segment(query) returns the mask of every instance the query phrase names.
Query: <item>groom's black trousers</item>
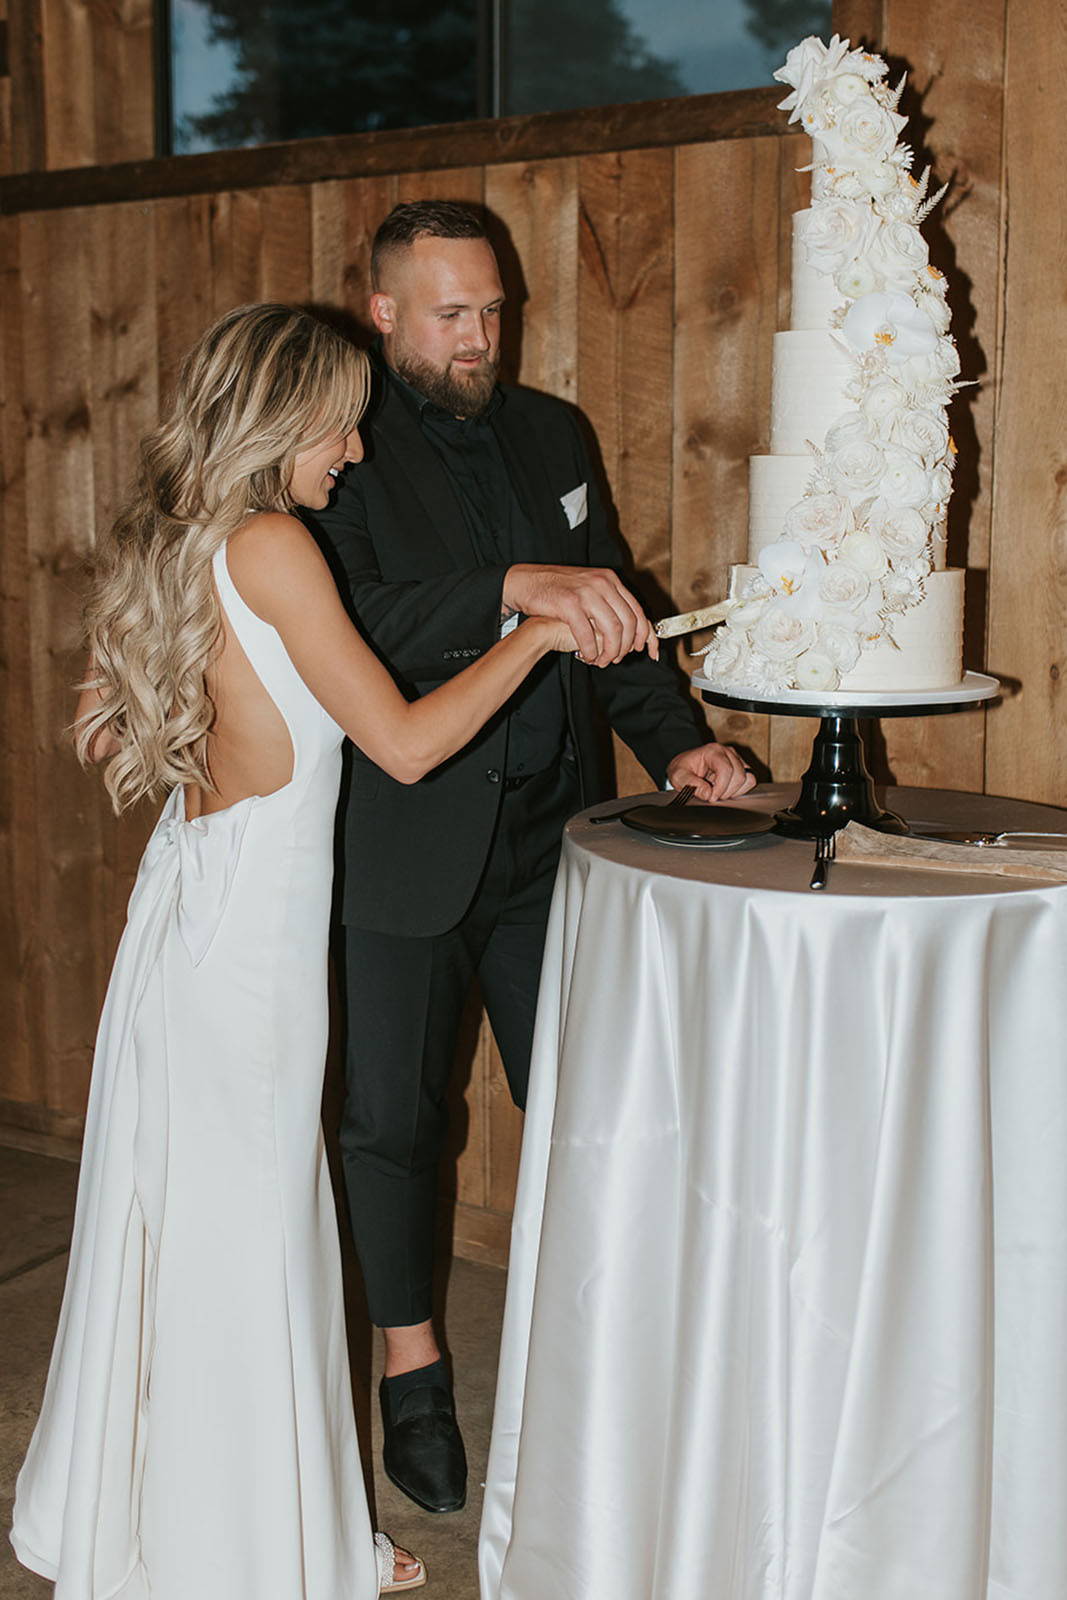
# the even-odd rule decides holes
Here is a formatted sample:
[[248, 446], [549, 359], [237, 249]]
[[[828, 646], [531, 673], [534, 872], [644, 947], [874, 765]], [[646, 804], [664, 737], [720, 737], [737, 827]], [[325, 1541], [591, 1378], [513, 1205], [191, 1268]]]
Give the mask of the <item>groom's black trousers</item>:
[[[430, 1319], [438, 1165], [447, 1127], [446, 1099], [465, 999], [476, 973], [515, 1103], [524, 1107], [545, 930], [564, 822], [580, 805], [575, 768], [565, 762], [516, 789], [505, 788], [490, 852], [474, 900], [460, 924], [440, 936], [413, 938], [346, 928], [347, 1098], [340, 1139], [353, 1233], [364, 1276], [371, 1321], [381, 1326], [406, 1326]], [[442, 829], [441, 849], [448, 849], [448, 829]]]

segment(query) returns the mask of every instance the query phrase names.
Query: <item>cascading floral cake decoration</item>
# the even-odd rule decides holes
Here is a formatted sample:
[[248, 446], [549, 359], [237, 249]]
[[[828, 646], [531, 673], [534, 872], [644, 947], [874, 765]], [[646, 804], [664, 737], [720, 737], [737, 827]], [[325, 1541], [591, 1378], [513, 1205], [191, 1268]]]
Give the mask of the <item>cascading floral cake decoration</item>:
[[710, 681], [766, 693], [781, 689], [834, 690], [868, 650], [893, 640], [895, 621], [922, 601], [943, 537], [954, 455], [946, 414], [960, 373], [942, 274], [930, 264], [920, 225], [945, 191], [928, 197], [929, 169], [917, 180], [912, 174], [913, 153], [899, 137], [907, 122], [896, 110], [905, 81], [890, 89], [885, 61], [834, 36], [828, 46], [812, 36], [796, 46], [774, 76], [792, 89], [780, 106], [813, 138], [812, 207], [797, 218], [796, 238], [809, 266], [832, 281], [826, 325], [848, 360], [843, 405], [818, 446], [809, 441], [810, 474], [801, 498], [786, 510], [779, 537], [758, 551], [758, 565], [739, 569], [717, 633], [705, 651], [704, 673]]

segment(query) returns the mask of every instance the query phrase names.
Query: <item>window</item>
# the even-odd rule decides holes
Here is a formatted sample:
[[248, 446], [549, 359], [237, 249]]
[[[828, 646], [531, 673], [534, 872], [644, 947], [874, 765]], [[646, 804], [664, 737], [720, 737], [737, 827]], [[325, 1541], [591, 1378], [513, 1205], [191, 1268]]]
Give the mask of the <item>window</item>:
[[831, 32], [831, 0], [439, 0], [164, 0], [159, 9], [164, 51], [165, 152], [182, 153], [317, 136], [461, 121], [474, 118], [669, 97], [766, 84], [790, 46], [809, 33]]

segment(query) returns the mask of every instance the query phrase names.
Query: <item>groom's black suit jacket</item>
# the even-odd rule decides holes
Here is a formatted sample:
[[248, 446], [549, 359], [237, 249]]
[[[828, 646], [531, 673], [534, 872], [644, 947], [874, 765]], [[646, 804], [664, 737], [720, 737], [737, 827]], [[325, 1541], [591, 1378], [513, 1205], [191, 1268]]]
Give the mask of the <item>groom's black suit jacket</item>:
[[[307, 516], [349, 597], [354, 619], [409, 697], [424, 694], [460, 671], [498, 639], [505, 565], [482, 565], [445, 467], [396, 383], [385, 380], [371, 422], [363, 428], [367, 459], [347, 474], [328, 509]], [[468, 746], [415, 785], [400, 784], [354, 748], [346, 799], [343, 920], [351, 926], [401, 935], [435, 935], [457, 924], [473, 897], [487, 854], [501, 798], [506, 759], [507, 718], [499, 714]], [[611, 532], [574, 416], [564, 403], [535, 391], [502, 385], [503, 400], [491, 417], [515, 493], [539, 543], [531, 562], [621, 569], [623, 551]], [[610, 792], [596, 729], [596, 702], [658, 783], [674, 755], [709, 738], [689, 699], [667, 666], [637, 653], [606, 669], [588, 668], [566, 654], [558, 658], [581, 800], [586, 805]], [[580, 498], [570, 493], [586, 485], [588, 513], [572, 527]]]

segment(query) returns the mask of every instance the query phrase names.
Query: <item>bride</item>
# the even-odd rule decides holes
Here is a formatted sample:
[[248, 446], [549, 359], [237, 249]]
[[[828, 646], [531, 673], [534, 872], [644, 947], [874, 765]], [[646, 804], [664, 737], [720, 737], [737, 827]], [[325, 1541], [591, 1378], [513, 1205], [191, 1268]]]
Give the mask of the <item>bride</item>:
[[[18, 1484], [12, 1541], [22, 1563], [55, 1582], [57, 1600], [356, 1600], [424, 1583], [422, 1564], [370, 1531], [350, 1394], [335, 1217], [318, 1118], [327, 1035], [327, 932], [341, 741], [347, 735], [397, 780], [415, 783], [467, 743], [547, 652], [576, 648], [566, 624], [529, 618], [443, 687], [409, 702], [347, 616], [323, 558], [291, 507], [324, 508], [337, 474], [363, 456], [357, 426], [369, 393], [366, 358], [321, 322], [292, 307], [265, 305], [235, 309], [212, 327], [187, 357], [170, 413], [144, 444], [139, 482], [101, 552], [89, 616], [91, 663], [75, 726], [81, 760], [106, 763], [105, 782], [116, 809], [170, 791], [140, 865], [97, 1036], [69, 1273], [41, 1414]], [[656, 649], [643, 620], [637, 645]]]

